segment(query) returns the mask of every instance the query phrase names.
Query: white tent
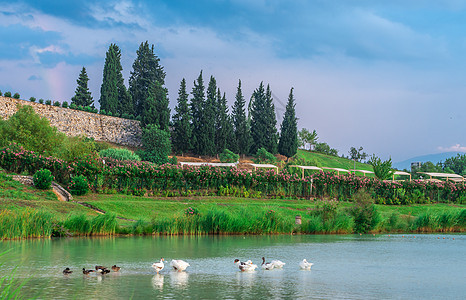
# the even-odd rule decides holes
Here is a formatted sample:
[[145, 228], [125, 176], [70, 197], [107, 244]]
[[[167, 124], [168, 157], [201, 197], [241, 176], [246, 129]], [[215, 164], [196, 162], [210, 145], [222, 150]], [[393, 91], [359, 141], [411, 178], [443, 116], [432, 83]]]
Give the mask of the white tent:
[[206, 166], [223, 167], [234, 167], [236, 168], [238, 163], [218, 163], [200, 162], [180, 162], [180, 164], [183, 168], [185, 165], [190, 166]]
[[326, 167], [321, 168], [324, 169], [333, 170], [337, 171], [337, 175], [339, 175], [340, 172], [350, 172], [350, 171], [345, 169], [339, 168], [334, 168]]
[[318, 170], [322, 171], [322, 168], [321, 168], [314, 166], [306, 166], [294, 165], [290, 165], [290, 167], [294, 167], [301, 168], [302, 170], [302, 177], [304, 180], [304, 170]]
[[278, 174], [278, 167], [272, 164], [256, 164], [250, 163], [254, 168], [255, 171], [258, 168], [274, 168], [276, 170], [276, 174]]
[[464, 182], [464, 177], [460, 175], [452, 173], [445, 173], [427, 172], [419, 172], [417, 173], [428, 175], [430, 178], [431, 179], [434, 177], [445, 178], [447, 181], [450, 180], [458, 182]]

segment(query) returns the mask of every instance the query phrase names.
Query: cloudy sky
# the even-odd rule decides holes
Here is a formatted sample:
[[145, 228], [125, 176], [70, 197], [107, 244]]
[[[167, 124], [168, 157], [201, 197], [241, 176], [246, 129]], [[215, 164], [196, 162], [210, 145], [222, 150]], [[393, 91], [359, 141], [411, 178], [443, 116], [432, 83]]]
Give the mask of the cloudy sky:
[[154, 45], [167, 74], [166, 83], [173, 109], [181, 79], [186, 78], [189, 90], [202, 69], [205, 82], [213, 74], [222, 91], [226, 92], [229, 103], [233, 103], [238, 80], [242, 80], [243, 92], [247, 99], [262, 81], [272, 87], [278, 118], [282, 116], [290, 88], [294, 86], [299, 127], [317, 130], [320, 139], [347, 156], [349, 148], [363, 146], [366, 152], [397, 161], [420, 155], [450, 151], [466, 151], [466, 54], [466, 1], [453, 0], [411, 1], [368, 1], [243, 0], [127, 1], [6, 1], [0, 0], [0, 91], [20, 92], [23, 99], [31, 97], [67, 101], [73, 96], [79, 71], [84, 65], [88, 71], [93, 98], [98, 101], [106, 49], [114, 42], [122, 48], [122, 64], [127, 82], [139, 43], [147, 40]]

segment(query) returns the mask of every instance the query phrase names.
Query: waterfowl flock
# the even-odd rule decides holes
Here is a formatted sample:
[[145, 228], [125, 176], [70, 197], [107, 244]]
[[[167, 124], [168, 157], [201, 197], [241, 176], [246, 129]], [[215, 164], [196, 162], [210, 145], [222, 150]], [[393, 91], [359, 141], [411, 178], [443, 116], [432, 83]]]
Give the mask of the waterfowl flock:
[[[258, 266], [250, 260], [243, 262], [238, 259], [234, 259], [234, 264], [238, 267], [241, 272], [250, 272], [254, 271]], [[261, 268], [264, 270], [272, 270], [275, 268], [282, 268], [286, 263], [279, 260], [273, 260], [269, 262], [266, 262], [265, 257], [262, 257], [262, 261]], [[173, 270], [179, 272], [183, 272], [191, 265], [187, 262], [182, 260], [177, 260], [173, 259], [175, 260], [171, 260], [170, 265]], [[95, 270], [91, 269], [87, 269], [83, 268], [82, 271], [84, 275], [88, 275], [94, 272], [98, 274], [102, 275], [110, 273], [110, 270], [104, 266], [96, 265]], [[152, 266], [157, 274], [165, 268], [164, 262], [164, 258], [161, 258], [160, 261], [153, 263]], [[299, 267], [304, 270], [310, 270], [313, 264], [313, 263], [308, 262], [305, 258], [299, 263]], [[68, 275], [74, 272], [67, 267], [62, 271], [64, 275]], [[121, 267], [114, 265], [110, 268], [114, 272], [120, 272]]]

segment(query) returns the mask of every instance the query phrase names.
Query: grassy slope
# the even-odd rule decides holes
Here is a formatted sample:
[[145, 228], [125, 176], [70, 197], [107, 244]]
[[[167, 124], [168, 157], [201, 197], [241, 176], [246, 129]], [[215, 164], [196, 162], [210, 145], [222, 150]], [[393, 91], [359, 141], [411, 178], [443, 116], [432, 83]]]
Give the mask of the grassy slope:
[[[316, 162], [317, 166], [322, 167], [341, 168], [349, 170], [350, 169], [354, 169], [354, 161], [344, 158], [332, 156], [300, 149], [298, 149], [297, 157], [304, 159], [309, 162]], [[355, 165], [356, 169], [367, 170], [373, 171], [372, 166], [367, 164], [356, 162]]]

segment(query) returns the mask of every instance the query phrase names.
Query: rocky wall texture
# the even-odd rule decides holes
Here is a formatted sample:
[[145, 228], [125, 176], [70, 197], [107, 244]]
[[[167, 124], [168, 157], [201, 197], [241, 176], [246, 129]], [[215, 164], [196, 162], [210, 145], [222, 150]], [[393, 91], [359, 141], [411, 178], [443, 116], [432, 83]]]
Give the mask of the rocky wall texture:
[[57, 127], [58, 130], [69, 136], [85, 135], [86, 137], [93, 138], [97, 141], [102, 141], [136, 147], [141, 146], [141, 134], [142, 132], [139, 121], [119, 118], [65, 108], [58, 107], [22, 100], [0, 96], [0, 118], [7, 119], [17, 111], [17, 105], [29, 105], [33, 107], [36, 113], [47, 118], [52, 126]]

